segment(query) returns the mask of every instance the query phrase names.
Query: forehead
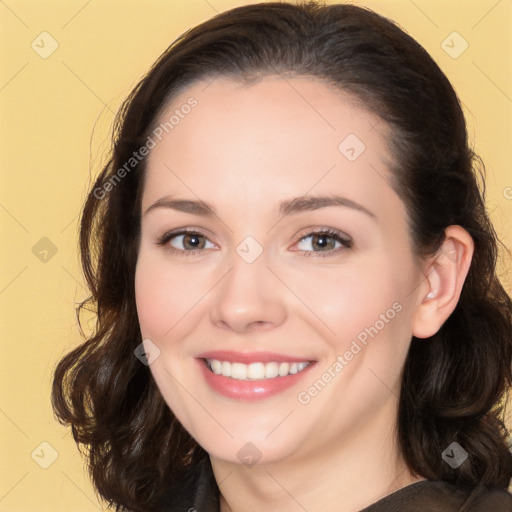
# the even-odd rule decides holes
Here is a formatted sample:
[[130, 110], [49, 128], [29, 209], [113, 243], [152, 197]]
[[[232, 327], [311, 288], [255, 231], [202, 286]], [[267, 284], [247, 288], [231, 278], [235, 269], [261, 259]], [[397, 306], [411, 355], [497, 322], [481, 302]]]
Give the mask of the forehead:
[[388, 127], [378, 116], [366, 109], [352, 96], [313, 78], [269, 76], [254, 84], [248, 85], [226, 78], [216, 78], [208, 82], [198, 82], [186, 88], [168, 104], [155, 124], [163, 128], [160, 138], [154, 137], [156, 144], [148, 156], [146, 184], [143, 197], [143, 207], [166, 193], [182, 193], [187, 195], [210, 196], [212, 202], [238, 198], [248, 207], [251, 202], [277, 200], [287, 196], [335, 190], [357, 195], [374, 192], [369, 201], [377, 200], [376, 188], [388, 189], [384, 194], [394, 194], [388, 183], [390, 158], [387, 148]]

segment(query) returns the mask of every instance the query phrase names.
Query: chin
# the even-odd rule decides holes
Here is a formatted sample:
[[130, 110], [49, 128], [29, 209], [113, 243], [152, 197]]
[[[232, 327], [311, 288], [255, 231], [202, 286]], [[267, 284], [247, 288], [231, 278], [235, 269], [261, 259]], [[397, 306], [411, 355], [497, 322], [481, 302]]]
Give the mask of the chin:
[[296, 452], [298, 447], [290, 445], [286, 446], [280, 445], [276, 447], [276, 443], [270, 442], [269, 439], [264, 440], [264, 436], [262, 436], [263, 441], [256, 440], [239, 442], [234, 440], [223, 445], [217, 445], [208, 443], [202, 446], [211, 457], [232, 464], [238, 464], [249, 467], [257, 465], [279, 463], [289, 458], [292, 454]]

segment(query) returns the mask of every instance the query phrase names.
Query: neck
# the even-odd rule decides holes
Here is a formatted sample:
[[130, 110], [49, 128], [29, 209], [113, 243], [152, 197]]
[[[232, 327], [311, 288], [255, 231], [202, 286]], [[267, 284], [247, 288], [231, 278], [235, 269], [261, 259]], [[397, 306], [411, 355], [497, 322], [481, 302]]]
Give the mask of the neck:
[[311, 454], [303, 454], [287, 460], [248, 467], [211, 457], [212, 468], [220, 490], [221, 512], [241, 512], [246, 510], [249, 502], [251, 512], [319, 510], [326, 512], [352, 512], [361, 510], [391, 493], [414, 482], [425, 479], [412, 474], [401, 457], [392, 430], [373, 422], [371, 430], [359, 432], [350, 439], [339, 440], [337, 446], [330, 443]]

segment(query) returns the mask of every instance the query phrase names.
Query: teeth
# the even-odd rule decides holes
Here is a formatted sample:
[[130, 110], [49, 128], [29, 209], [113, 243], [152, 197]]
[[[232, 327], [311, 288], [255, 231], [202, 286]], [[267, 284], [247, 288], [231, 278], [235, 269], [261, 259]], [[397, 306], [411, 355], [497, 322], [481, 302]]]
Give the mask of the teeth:
[[284, 362], [279, 364], [279, 376], [285, 376], [287, 375], [289, 371], [290, 365], [289, 363]]
[[231, 376], [231, 363], [227, 362], [223, 361], [225, 362], [222, 362], [221, 371], [222, 375], [229, 377]]
[[208, 360], [210, 367], [210, 368], [213, 372], [217, 374], [221, 374], [222, 372], [222, 363], [218, 360]]
[[252, 379], [261, 379], [265, 377], [265, 365], [262, 363], [253, 363], [247, 366], [247, 378]]
[[[231, 363], [231, 372], [229, 376], [234, 379], [241, 380], [246, 379], [247, 377], [247, 373], [248, 369], [246, 365], [239, 363]], [[223, 368], [224, 370], [224, 365], [227, 363], [223, 363]]]
[[207, 359], [207, 363], [210, 369], [213, 373], [238, 380], [259, 380], [286, 376], [290, 374], [295, 374], [305, 369], [311, 363], [307, 362], [293, 363], [284, 362], [280, 363], [276, 362], [262, 363], [260, 362], [252, 363], [248, 365], [236, 362], [234, 363], [212, 359]]
[[276, 362], [270, 362], [265, 365], [265, 378], [274, 378], [278, 376], [279, 374], [279, 364]]

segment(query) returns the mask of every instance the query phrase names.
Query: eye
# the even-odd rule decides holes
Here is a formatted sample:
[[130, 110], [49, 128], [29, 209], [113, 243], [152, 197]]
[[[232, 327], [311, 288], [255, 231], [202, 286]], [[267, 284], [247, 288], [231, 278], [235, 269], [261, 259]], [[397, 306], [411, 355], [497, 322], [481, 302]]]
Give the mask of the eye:
[[[313, 231], [302, 236], [297, 244], [300, 252], [307, 256], [321, 257], [330, 256], [337, 254], [342, 250], [352, 247], [352, 240], [338, 231], [328, 228], [317, 231]], [[168, 232], [162, 235], [156, 242], [158, 246], [165, 246], [172, 253], [189, 256], [198, 255], [205, 249], [215, 248], [215, 244], [209, 241], [205, 235], [198, 231], [187, 229], [183, 229], [176, 232]], [[319, 251], [315, 250], [317, 248], [321, 249]]]
[[[200, 232], [192, 230], [180, 230], [182, 231], [166, 233], [159, 238], [157, 242], [157, 246], [166, 246], [169, 251], [173, 253], [180, 253], [186, 255], [195, 255], [201, 252], [203, 249], [214, 248], [215, 246], [212, 242], [208, 241], [206, 237]], [[208, 242], [211, 246], [207, 247]]]
[[[329, 228], [318, 231], [311, 232], [301, 238], [297, 245], [301, 251], [306, 253], [309, 256], [318, 256], [322, 257], [327, 256], [331, 256], [338, 253], [342, 250], [352, 247], [352, 240], [335, 230]], [[320, 250], [316, 252], [315, 248], [319, 248]]]

